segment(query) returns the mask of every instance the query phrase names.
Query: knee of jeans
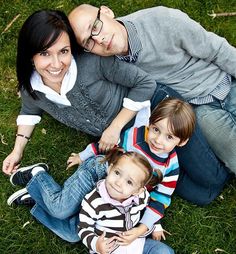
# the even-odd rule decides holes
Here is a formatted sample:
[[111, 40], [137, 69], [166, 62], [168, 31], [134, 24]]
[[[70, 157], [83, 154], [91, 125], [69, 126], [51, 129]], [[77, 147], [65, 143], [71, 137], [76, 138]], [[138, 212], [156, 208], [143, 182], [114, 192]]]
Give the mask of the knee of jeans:
[[52, 208], [53, 207], [48, 207], [48, 208], [50, 215], [58, 219], [63, 220], [69, 218], [73, 213], [70, 212], [68, 208], [68, 211], [66, 208], [62, 209], [62, 208], [59, 209], [54, 207]]
[[162, 247], [158, 248], [158, 254], [160, 253], [161, 254], [174, 254], [175, 253], [173, 249], [171, 247], [167, 246], [160, 246]]
[[179, 196], [185, 200], [186, 200], [193, 204], [200, 206], [204, 206], [208, 205], [218, 196], [220, 191], [211, 192], [210, 189], [206, 189], [206, 193], [205, 191], [204, 195], [190, 195], [185, 193], [177, 192], [175, 193]]
[[173, 249], [169, 247], [168, 249], [166, 248], [162, 249], [164, 250], [160, 252], [163, 254], [174, 254], [175, 253]]

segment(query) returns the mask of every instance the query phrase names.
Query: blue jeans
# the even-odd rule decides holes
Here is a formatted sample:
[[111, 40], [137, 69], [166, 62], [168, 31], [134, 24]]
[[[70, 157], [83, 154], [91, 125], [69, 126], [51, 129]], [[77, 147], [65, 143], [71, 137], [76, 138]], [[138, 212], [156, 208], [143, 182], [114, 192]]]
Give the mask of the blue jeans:
[[206, 105], [196, 106], [195, 109], [197, 116], [198, 121], [205, 136], [209, 144], [215, 153], [235, 175], [236, 173], [236, 82], [235, 78], [232, 82], [230, 92], [224, 100], [214, 100], [213, 102]]
[[79, 221], [78, 216], [81, 202], [85, 195], [94, 189], [97, 181], [105, 177], [107, 168], [107, 163], [99, 163], [104, 156], [96, 156], [98, 157], [93, 157], [84, 162], [71, 177], [67, 179], [62, 187], [56, 183], [52, 177], [46, 172], [40, 172], [33, 177], [27, 185], [26, 187], [29, 193], [36, 203], [34, 207], [31, 209], [31, 213], [34, 217], [60, 237], [69, 242], [75, 242], [79, 241], [77, 230], [77, 226]]
[[[208, 204], [217, 197], [222, 190], [225, 184], [230, 177], [228, 170], [215, 155], [211, 149], [202, 133], [197, 122], [194, 133], [185, 146], [176, 148], [180, 167], [180, 175], [175, 192], [183, 198], [193, 203], [200, 205], [204, 205]], [[161, 101], [167, 97], [175, 97], [183, 99], [179, 94], [170, 88], [162, 84], [157, 84], [157, 87], [151, 101], [152, 110]], [[236, 145], [235, 141], [233, 145]]]
[[174, 250], [167, 245], [159, 241], [154, 240], [150, 238], [147, 238], [145, 241], [143, 252], [143, 254], [174, 254]]

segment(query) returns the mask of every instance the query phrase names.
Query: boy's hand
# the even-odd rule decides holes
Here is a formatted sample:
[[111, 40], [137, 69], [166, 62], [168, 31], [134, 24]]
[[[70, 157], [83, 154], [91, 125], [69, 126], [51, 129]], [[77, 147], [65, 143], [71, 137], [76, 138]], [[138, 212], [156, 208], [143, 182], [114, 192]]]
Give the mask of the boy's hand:
[[161, 241], [162, 239], [165, 240], [166, 240], [166, 238], [165, 233], [170, 235], [172, 234], [167, 231], [163, 229], [164, 230], [158, 231], [153, 231], [152, 234], [152, 239], [155, 240]]
[[80, 165], [82, 164], [82, 160], [80, 158], [79, 154], [73, 153], [70, 154], [72, 155], [68, 158], [67, 162], [67, 166], [66, 170], [70, 168], [75, 165]]
[[166, 240], [165, 236], [164, 231], [153, 231], [152, 234], [152, 239], [155, 240], [161, 241], [161, 239]]
[[96, 243], [96, 252], [102, 254], [107, 254], [111, 252], [114, 248], [116, 244], [116, 240], [115, 242], [116, 236], [110, 237], [112, 238], [105, 239], [105, 236], [106, 232], [102, 232], [104, 233], [102, 235], [98, 237], [98, 239]]
[[118, 242], [119, 245], [123, 246], [128, 245], [140, 236], [146, 233], [148, 229], [144, 224], [141, 224], [137, 227], [135, 227], [129, 230], [124, 232], [121, 234], [119, 234], [119, 238], [117, 238]]

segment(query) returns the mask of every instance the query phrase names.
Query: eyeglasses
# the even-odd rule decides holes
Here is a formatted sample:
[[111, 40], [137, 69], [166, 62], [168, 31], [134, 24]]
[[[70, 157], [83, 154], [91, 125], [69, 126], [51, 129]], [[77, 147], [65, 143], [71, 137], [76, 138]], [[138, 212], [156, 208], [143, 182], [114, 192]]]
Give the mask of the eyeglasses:
[[101, 9], [99, 8], [97, 16], [95, 22], [93, 24], [90, 36], [89, 37], [86, 41], [84, 45], [84, 51], [89, 52], [91, 52], [94, 47], [95, 43], [94, 39], [91, 37], [96, 36], [98, 36], [99, 35], [101, 31], [103, 26], [103, 22], [100, 19], [100, 13]]

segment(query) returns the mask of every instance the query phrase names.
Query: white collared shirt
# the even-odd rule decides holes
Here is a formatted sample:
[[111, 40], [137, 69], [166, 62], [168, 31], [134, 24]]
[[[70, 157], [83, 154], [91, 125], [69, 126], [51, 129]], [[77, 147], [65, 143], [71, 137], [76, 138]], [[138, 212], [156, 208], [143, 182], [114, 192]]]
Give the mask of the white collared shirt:
[[[34, 71], [32, 75], [30, 80], [33, 90], [41, 92], [45, 94], [46, 98], [58, 104], [66, 105], [67, 106], [71, 106], [71, 102], [67, 99], [66, 94], [68, 92], [72, 89], [75, 83], [77, 76], [77, 67], [74, 58], [72, 58], [71, 64], [67, 72], [64, 77], [62, 82], [60, 94], [59, 94], [49, 87], [45, 85], [44, 84], [41, 77], [37, 71]], [[36, 115], [19, 115], [17, 118], [17, 125], [34, 125], [40, 122], [41, 118], [40, 116]]]

